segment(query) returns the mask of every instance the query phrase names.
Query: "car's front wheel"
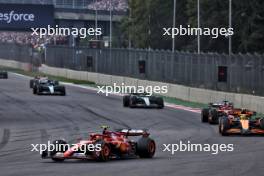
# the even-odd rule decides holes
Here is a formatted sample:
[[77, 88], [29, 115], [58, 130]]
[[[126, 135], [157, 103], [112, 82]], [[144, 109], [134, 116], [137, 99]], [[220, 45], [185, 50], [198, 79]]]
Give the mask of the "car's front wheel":
[[94, 143], [95, 146], [99, 145], [101, 146], [101, 150], [99, 151], [94, 151], [93, 155], [96, 161], [102, 161], [104, 162], [109, 160], [111, 153], [111, 147], [103, 140], [99, 140]]
[[228, 134], [228, 132], [227, 132], [230, 128], [229, 120], [228, 117], [224, 116], [225, 117], [220, 117], [222, 118], [218, 121], [220, 122], [219, 125], [219, 132], [220, 132], [222, 136], [227, 136]]
[[40, 87], [36, 87], [36, 93], [37, 95], [41, 95], [41, 89], [40, 91], [41, 88]]

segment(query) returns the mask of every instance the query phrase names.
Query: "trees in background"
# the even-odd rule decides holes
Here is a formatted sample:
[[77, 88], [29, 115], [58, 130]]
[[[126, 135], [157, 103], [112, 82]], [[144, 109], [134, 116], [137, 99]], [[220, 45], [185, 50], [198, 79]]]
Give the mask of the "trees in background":
[[[173, 13], [173, 0], [129, 0], [129, 11], [130, 15], [123, 19], [120, 26], [124, 46], [127, 48], [131, 40], [131, 47], [138, 48], [167, 49], [171, 49], [172, 42], [170, 36], [163, 36], [163, 28], [172, 27]], [[232, 37], [232, 48], [234, 53], [243, 52], [241, 53], [254, 52], [264, 53], [264, 0], [233, 0], [232, 5], [232, 22], [234, 30], [234, 34]], [[229, 0], [200, 0], [200, 27], [219, 28], [223, 27], [228, 28], [228, 7]], [[197, 27], [197, 0], [177, 0], [176, 28], [180, 25], [186, 26]], [[206, 52], [228, 52], [228, 37], [219, 36], [216, 40], [209, 36], [201, 36], [201, 51]], [[197, 45], [197, 36], [176, 36], [175, 43], [176, 50], [185, 51], [196, 51]]]

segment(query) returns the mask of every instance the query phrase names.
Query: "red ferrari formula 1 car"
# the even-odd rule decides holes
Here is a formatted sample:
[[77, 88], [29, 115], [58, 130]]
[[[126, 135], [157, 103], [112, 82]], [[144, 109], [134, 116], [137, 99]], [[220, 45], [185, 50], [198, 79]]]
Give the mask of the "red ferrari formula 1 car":
[[[85, 140], [81, 140], [76, 144], [70, 146], [63, 140], [55, 140], [52, 144], [56, 147], [52, 150], [48, 150], [43, 151], [41, 155], [43, 159], [50, 158], [54, 161], [63, 161], [66, 159], [93, 159], [99, 161], [106, 161], [110, 159], [119, 158], [135, 157], [139, 156], [141, 158], [151, 158], [155, 155], [156, 146], [155, 141], [149, 137], [150, 134], [145, 130], [124, 129], [120, 130], [113, 131], [109, 131], [107, 127], [103, 127], [103, 133], [99, 134], [92, 133], [89, 139]], [[133, 137], [140, 137], [137, 141], [132, 140]]]
[[244, 109], [234, 109], [234, 111], [229, 113], [229, 115], [227, 115], [220, 117], [219, 122], [219, 133], [225, 136], [229, 134], [264, 134], [264, 118], [262, 117], [258, 117], [256, 116], [256, 112]]
[[220, 117], [226, 114], [227, 114], [231, 111], [232, 111], [234, 107], [233, 108], [233, 103], [232, 103], [228, 101], [222, 101], [224, 102], [216, 103], [209, 103], [209, 106], [207, 108], [203, 108], [201, 114], [201, 120], [204, 124], [204, 122], [209, 122], [211, 124], [218, 124], [219, 120], [219, 116]]

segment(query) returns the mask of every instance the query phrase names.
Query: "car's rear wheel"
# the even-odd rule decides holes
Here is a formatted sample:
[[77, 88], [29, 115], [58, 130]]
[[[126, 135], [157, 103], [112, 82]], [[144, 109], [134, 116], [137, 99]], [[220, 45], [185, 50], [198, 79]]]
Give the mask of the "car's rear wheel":
[[123, 95], [123, 105], [124, 107], [128, 107], [129, 106], [130, 96], [129, 95], [125, 95], [124, 97]]
[[30, 80], [29, 86], [31, 87], [29, 88], [33, 88], [34, 84], [34, 80], [32, 80], [34, 79]]
[[221, 135], [222, 132], [222, 125], [221, 127], [222, 119], [224, 117], [219, 117], [219, 121], [218, 130]]
[[65, 96], [66, 95], [66, 91], [65, 87], [63, 87], [61, 93], [62, 96]]
[[163, 98], [159, 97], [158, 96], [157, 101], [158, 108], [162, 109], [163, 107], [164, 109], [164, 102]]
[[217, 124], [218, 122], [218, 114], [216, 109], [213, 109], [210, 111], [209, 112], [208, 122], [211, 124]]
[[37, 88], [35, 86], [33, 89], [33, 94], [37, 94]]
[[8, 74], [9, 73], [5, 72], [4, 77], [4, 79], [8, 79]]
[[94, 151], [93, 155], [96, 161], [100, 161], [104, 162], [109, 160], [111, 153], [111, 148], [107, 143], [106, 144], [104, 140], [99, 140], [94, 143], [95, 147], [97, 145], [101, 145], [101, 150], [99, 151]]
[[201, 120], [203, 123], [208, 122], [209, 110], [208, 108], [203, 108], [201, 114]]
[[148, 137], [143, 137], [139, 139], [137, 143], [137, 150], [136, 150], [138, 155], [139, 155], [140, 158], [152, 158], [154, 156], [156, 149], [156, 145], [154, 140]]
[[260, 121], [260, 128], [264, 130], [264, 118], [261, 118]]
[[67, 151], [68, 149], [67, 142], [63, 140], [56, 140], [54, 141], [53, 142], [54, 150], [50, 151], [50, 155], [52, 160], [56, 162], [61, 162], [65, 160], [64, 158], [58, 158], [54, 157], [58, 152], [62, 152], [63, 153]]

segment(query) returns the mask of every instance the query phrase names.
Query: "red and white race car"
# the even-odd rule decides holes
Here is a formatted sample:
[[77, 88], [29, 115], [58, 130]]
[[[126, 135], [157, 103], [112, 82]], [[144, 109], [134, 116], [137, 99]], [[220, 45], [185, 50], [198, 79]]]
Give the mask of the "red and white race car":
[[[62, 140], [56, 140], [52, 143], [55, 147], [51, 151], [47, 150], [43, 151], [41, 155], [43, 159], [50, 158], [54, 161], [63, 161], [66, 159], [93, 159], [99, 161], [106, 161], [110, 159], [119, 158], [135, 157], [139, 156], [141, 158], [151, 158], [155, 155], [156, 146], [155, 141], [149, 137], [150, 134], [146, 130], [124, 129], [113, 131], [109, 131], [107, 126], [106, 128], [104, 125], [102, 134], [94, 133], [90, 134], [89, 139], [85, 140], [81, 140], [77, 143], [73, 145], [69, 145], [66, 141]], [[140, 138], [136, 141], [130, 138], [136, 138], [138, 137]]]
[[202, 109], [201, 114], [201, 120], [203, 123], [208, 122], [211, 124], [218, 124], [219, 120], [219, 116], [220, 117], [224, 115], [227, 114], [234, 109], [233, 103], [232, 103], [228, 101], [221, 101], [223, 102], [215, 103], [209, 103], [208, 107]]

